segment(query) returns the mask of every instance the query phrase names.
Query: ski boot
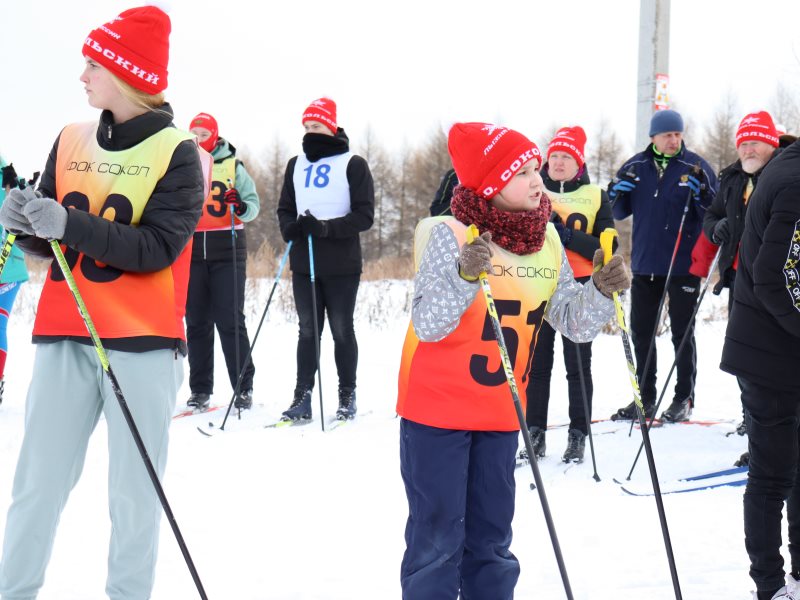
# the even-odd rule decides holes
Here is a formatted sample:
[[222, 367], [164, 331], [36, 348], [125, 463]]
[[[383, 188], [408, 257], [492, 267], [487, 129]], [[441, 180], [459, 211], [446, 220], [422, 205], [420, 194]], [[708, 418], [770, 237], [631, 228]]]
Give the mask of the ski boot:
[[205, 393], [192, 393], [188, 401], [187, 402], [187, 406], [191, 409], [196, 412], [202, 412], [208, 409], [210, 402], [210, 395]]
[[303, 388], [296, 388], [294, 392], [294, 398], [289, 408], [282, 413], [281, 421], [302, 421], [312, 419], [311, 398], [311, 390]]
[[337, 420], [344, 421], [354, 419], [357, 410], [355, 389], [351, 388], [339, 388], [339, 406], [336, 415]]
[[247, 410], [252, 408], [253, 401], [252, 400], [252, 390], [247, 390], [239, 393], [236, 397], [234, 401], [234, 407], [239, 410]]
[[661, 420], [667, 423], [675, 423], [689, 420], [692, 410], [692, 402], [691, 398], [686, 398], [682, 400], [674, 400], [668, 408], [661, 414]]
[[[623, 420], [638, 420], [635, 404], [636, 403], [632, 402], [630, 404], [620, 409], [610, 417], [612, 421]], [[651, 402], [647, 402], [643, 401], [643, 405], [646, 419], [651, 419], [655, 414], [655, 405]]]
[[582, 463], [584, 459], [585, 445], [585, 441], [586, 435], [580, 430], [570, 428], [568, 431], [568, 442], [566, 450], [561, 460], [566, 463]]
[[748, 452], [744, 452], [734, 464], [735, 467], [745, 467], [745, 466], [749, 467], [749, 462], [750, 458], [749, 451]]
[[[534, 453], [537, 459], [545, 456], [546, 445], [545, 436], [545, 429], [534, 425], [529, 427], [529, 432]], [[519, 453], [519, 461], [525, 461], [529, 459], [528, 455], [527, 448], [523, 447]]]

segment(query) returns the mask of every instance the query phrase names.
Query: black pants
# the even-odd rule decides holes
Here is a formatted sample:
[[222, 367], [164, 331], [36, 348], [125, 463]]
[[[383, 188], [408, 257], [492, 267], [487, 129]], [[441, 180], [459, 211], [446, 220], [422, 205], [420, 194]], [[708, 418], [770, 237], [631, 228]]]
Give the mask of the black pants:
[[[189, 382], [192, 393], [213, 393], [214, 383], [214, 326], [218, 330], [231, 385], [234, 389], [240, 371], [240, 367], [248, 353], [250, 344], [245, 324], [244, 309], [244, 297], [246, 273], [246, 261], [242, 259], [236, 263], [238, 306], [234, 308], [233, 264], [231, 260], [209, 261], [196, 259], [191, 262], [186, 311], [188, 356], [190, 372]], [[255, 368], [249, 360], [239, 389], [243, 391], [252, 390]], [[239, 331], [238, 341], [239, 365], [236, 360], [237, 344], [235, 329], [237, 318]]]
[[744, 496], [744, 520], [745, 546], [751, 561], [750, 575], [760, 592], [775, 591], [784, 585], [784, 562], [780, 553], [782, 508], [786, 501], [789, 539], [789, 549], [793, 570], [800, 568], [800, 490], [798, 484], [798, 468], [800, 452], [800, 389], [793, 392], [769, 388], [739, 376], [746, 417], [750, 457], [748, 480]]
[[[318, 325], [320, 338], [323, 330], [326, 312], [334, 342], [334, 353], [340, 387], [354, 389], [356, 385], [356, 374], [358, 358], [358, 349], [353, 320], [356, 298], [361, 274], [315, 277], [315, 287]], [[297, 351], [297, 386], [308, 389], [313, 388], [317, 368], [313, 313], [312, 292], [309, 275], [293, 273], [292, 278], [294, 298], [299, 321], [299, 333]]]
[[[647, 373], [644, 373], [645, 362], [659, 315], [658, 310], [666, 281], [665, 276], [634, 275], [631, 290], [631, 335], [635, 353], [637, 377], [639, 382], [642, 401], [647, 404], [654, 404], [656, 400], [656, 381], [657, 349], [654, 345]], [[694, 333], [694, 322], [691, 318], [699, 295], [699, 278], [692, 275], [672, 276], [667, 293], [672, 344], [676, 353], [687, 328], [692, 328], [687, 340], [676, 362], [677, 379], [674, 390], [674, 400], [682, 400], [693, 397], [696, 374], [696, 349]]]
[[[551, 375], [554, 362], [554, 346], [556, 330], [543, 320], [535, 348], [530, 377], [526, 390], [527, 401], [526, 420], [528, 427], [534, 425], [546, 429], [550, 392]], [[580, 376], [582, 369], [590, 415], [593, 391], [591, 372], [592, 342], [577, 344], [562, 335], [563, 352], [568, 388], [570, 428], [579, 430], [588, 435]]]

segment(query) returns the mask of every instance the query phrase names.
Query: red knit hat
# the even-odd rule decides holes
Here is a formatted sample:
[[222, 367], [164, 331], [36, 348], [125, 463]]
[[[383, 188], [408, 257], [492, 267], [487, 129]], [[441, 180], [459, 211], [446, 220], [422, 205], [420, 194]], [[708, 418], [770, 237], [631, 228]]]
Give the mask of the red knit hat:
[[216, 119], [208, 113], [200, 113], [192, 119], [189, 129], [191, 130], [196, 127], [207, 129], [211, 134], [209, 138], [200, 144], [201, 147], [208, 152], [211, 153], [217, 144], [218, 136], [218, 125]]
[[745, 116], [740, 123], [737, 131], [735, 143], [737, 148], [745, 141], [760, 141], [777, 148], [779, 145], [779, 136], [775, 126], [771, 117], [766, 111], [761, 111], [756, 113], [751, 113]]
[[578, 164], [579, 169], [585, 164], [584, 149], [586, 141], [586, 135], [583, 129], [579, 126], [568, 126], [558, 130], [548, 146], [547, 153], [548, 161], [552, 152], [564, 152], [572, 156]]
[[337, 126], [336, 103], [330, 98], [323, 97], [313, 101], [305, 110], [302, 119], [303, 124], [310, 120], [317, 121], [325, 125], [333, 134], [337, 134]]
[[169, 36], [172, 27], [168, 15], [155, 6], [144, 6], [124, 11], [112, 21], [108, 22], [89, 33], [84, 43], [83, 54], [105, 67], [121, 79], [135, 88], [151, 95], [161, 92], [167, 88], [169, 51]]
[[501, 126], [477, 122], [457, 123], [450, 128], [448, 136], [448, 150], [456, 173], [461, 184], [488, 200], [500, 192], [519, 169], [532, 159], [537, 159], [541, 166], [541, 154], [537, 146], [522, 134]]

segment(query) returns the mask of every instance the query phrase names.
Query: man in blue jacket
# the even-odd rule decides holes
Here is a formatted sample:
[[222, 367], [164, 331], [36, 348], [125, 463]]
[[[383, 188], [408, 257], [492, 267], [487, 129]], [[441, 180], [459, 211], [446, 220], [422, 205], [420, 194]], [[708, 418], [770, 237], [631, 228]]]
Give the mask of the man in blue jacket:
[[[672, 404], [662, 413], [662, 420], [674, 422], [688, 420], [695, 400], [696, 353], [692, 315], [699, 293], [699, 277], [690, 274], [691, 252], [701, 232], [704, 212], [714, 198], [717, 185], [716, 177], [708, 163], [698, 155], [686, 149], [682, 137], [684, 126], [682, 116], [672, 109], [655, 112], [651, 120], [649, 134], [652, 142], [647, 148], [624, 163], [608, 190], [613, 206], [614, 219], [621, 220], [633, 215], [631, 268], [633, 274], [630, 324], [642, 401], [648, 419], [655, 413], [657, 355], [653, 338], [663, 296], [667, 295], [673, 345], [676, 353], [686, 331], [690, 330], [686, 344], [676, 358], [677, 378]], [[612, 419], [636, 419], [635, 407], [632, 402], [612, 415]], [[648, 361], [647, 356], [652, 343], [652, 355]]]

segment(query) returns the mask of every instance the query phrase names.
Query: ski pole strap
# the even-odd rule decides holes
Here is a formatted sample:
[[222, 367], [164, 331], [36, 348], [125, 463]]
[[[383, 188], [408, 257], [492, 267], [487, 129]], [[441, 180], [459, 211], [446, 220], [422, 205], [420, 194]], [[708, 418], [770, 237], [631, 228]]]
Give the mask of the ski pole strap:
[[16, 238], [16, 233], [8, 232], [5, 239], [3, 243], [2, 249], [0, 249], [0, 275], [1, 275], [7, 262], [9, 257]]
[[74, 297], [80, 314], [87, 328], [95, 348], [104, 371], [109, 372], [109, 361], [94, 324], [78, 288], [69, 266], [62, 251], [58, 240], [50, 240], [50, 245], [68, 286]]

